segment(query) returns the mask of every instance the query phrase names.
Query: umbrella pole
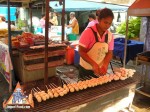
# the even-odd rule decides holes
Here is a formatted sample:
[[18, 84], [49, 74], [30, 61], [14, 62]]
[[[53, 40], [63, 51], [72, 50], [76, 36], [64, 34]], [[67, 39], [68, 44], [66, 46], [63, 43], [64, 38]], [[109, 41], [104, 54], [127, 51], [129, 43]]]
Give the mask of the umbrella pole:
[[61, 38], [62, 36], [61, 41], [64, 41], [65, 28], [65, 0], [63, 0], [63, 4], [62, 15], [61, 21], [62, 29], [62, 35]]
[[44, 84], [46, 85], [48, 82], [48, 40], [49, 36], [48, 38], [49, 28], [49, 4], [50, 0], [46, 0], [46, 15], [45, 28], [45, 55], [44, 66], [45, 64], [44, 69], [45, 67], [44, 74]]
[[127, 14], [126, 27], [126, 33], [125, 38], [124, 51], [124, 55], [123, 66], [125, 69], [126, 61], [127, 50], [127, 46], [128, 34], [128, 24], [129, 20], [128, 22], [129, 17], [127, 12]]

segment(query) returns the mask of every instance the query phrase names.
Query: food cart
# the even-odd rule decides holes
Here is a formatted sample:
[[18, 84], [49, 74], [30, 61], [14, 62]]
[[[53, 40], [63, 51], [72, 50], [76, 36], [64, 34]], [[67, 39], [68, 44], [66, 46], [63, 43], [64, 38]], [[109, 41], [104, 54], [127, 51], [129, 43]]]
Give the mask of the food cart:
[[[54, 56], [59, 56], [59, 59], [63, 56], [64, 56], [64, 52], [62, 52], [62, 54], [59, 52], [56, 53], [56, 46], [54, 45], [52, 46], [48, 44], [48, 30], [46, 30], [45, 33], [45, 41], [44, 46], [38, 47], [31, 46], [26, 49], [22, 48], [19, 48], [17, 53], [18, 53], [19, 58], [16, 57], [17, 62], [19, 67], [21, 68], [20, 73], [22, 72], [20, 79], [24, 82], [25, 82], [22, 86], [23, 90], [26, 91], [27, 96], [28, 94], [32, 95], [29, 100], [34, 102], [34, 108], [27, 109], [12, 109], [15, 111], [40, 111], [38, 112], [49, 111], [56, 112], [65, 110], [67, 111], [75, 107], [76, 106], [80, 107], [80, 111], [89, 111], [89, 110], [94, 112], [107, 109], [110, 107], [114, 107], [109, 109], [111, 109], [111, 110], [116, 108], [118, 106], [117, 110], [127, 107], [131, 108], [133, 98], [134, 96], [134, 89], [138, 81], [138, 77], [134, 72], [136, 71], [128, 70], [126, 72], [126, 69], [118, 69], [121, 75], [121, 70], [125, 72], [126, 76], [119, 78], [119, 76], [115, 75], [113, 76], [109, 74], [108, 76], [101, 77], [96, 79], [91, 77], [87, 77], [84, 81], [83, 79], [75, 83], [75, 84], [79, 86], [73, 86], [75, 85], [70, 83], [62, 80], [57, 77], [53, 78], [48, 78], [48, 68], [54, 66], [57, 66], [63, 63], [62, 59], [58, 65], [56, 62], [54, 62], [54, 65], [51, 63], [49, 65], [49, 58], [53, 57]], [[36, 78], [35, 77], [38, 79], [35, 81], [28, 79], [23, 80], [25, 79], [22, 77], [28, 78], [25, 76], [26, 74], [30, 75], [30, 73], [28, 74], [26, 70], [31, 70], [39, 69], [44, 68], [44, 80], [37, 80], [41, 79], [35, 76], [32, 78]], [[64, 51], [64, 45], [60, 44], [59, 45], [55, 44], [60, 48], [61, 47], [62, 48], [57, 50], [61, 51], [59, 50]], [[46, 0], [46, 12], [50, 11], [48, 10], [49, 0]], [[65, 12], [65, 0], [63, 0], [63, 15]], [[62, 34], [63, 36], [64, 34], [64, 24], [62, 24]], [[49, 23], [48, 22], [48, 13], [46, 13], [46, 23]], [[60, 93], [60, 89], [65, 89], [65, 90], [63, 95], [61, 91]], [[39, 96], [37, 93], [43, 92], [45, 94]], [[57, 92], [53, 92], [53, 94], [51, 94], [51, 91], [57, 89]], [[119, 106], [121, 101], [123, 104], [123, 107]], [[47, 24], [45, 29], [48, 29], [48, 24]], [[51, 97], [50, 99], [50, 94], [56, 97]], [[65, 39], [62, 35], [62, 41]], [[36, 48], [36, 52], [34, 54], [33, 50], [34, 52]], [[47, 97], [48, 92], [49, 93], [49, 97]], [[39, 64], [42, 62], [44, 65]], [[127, 104], [124, 104], [125, 100]], [[42, 61], [40, 60], [42, 57]], [[34, 73], [38, 73], [38, 71]], [[84, 82], [88, 82], [88, 84], [86, 83]], [[54, 61], [53, 58], [52, 61]], [[42, 55], [45, 54], [44, 56]], [[44, 64], [43, 62], [44, 59]]]

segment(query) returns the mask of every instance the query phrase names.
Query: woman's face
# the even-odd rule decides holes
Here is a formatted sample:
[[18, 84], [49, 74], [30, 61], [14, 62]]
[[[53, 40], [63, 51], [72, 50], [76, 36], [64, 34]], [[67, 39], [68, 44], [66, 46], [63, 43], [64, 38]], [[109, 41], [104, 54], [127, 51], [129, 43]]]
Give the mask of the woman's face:
[[53, 16], [56, 16], [56, 13], [53, 13]]
[[103, 17], [100, 21], [99, 19], [99, 26], [101, 30], [105, 32], [108, 28], [109, 29], [112, 23], [113, 19], [112, 17], [108, 17], [104, 18]]
[[49, 13], [49, 17], [51, 17], [51, 13]]
[[73, 19], [75, 17], [72, 15], [70, 15], [70, 19]]

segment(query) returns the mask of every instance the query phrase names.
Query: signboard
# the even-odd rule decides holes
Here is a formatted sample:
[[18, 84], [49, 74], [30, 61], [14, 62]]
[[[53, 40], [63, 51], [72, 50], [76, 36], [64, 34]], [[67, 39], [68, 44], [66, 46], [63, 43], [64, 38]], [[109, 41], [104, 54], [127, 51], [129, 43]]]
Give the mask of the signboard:
[[[62, 26], [51, 26], [49, 34], [49, 37], [53, 40], [61, 40], [62, 30]], [[65, 36], [65, 40], [66, 38], [66, 32], [64, 36]], [[65, 33], [66, 31], [66, 26], [65, 28]]]
[[61, 32], [62, 26], [51, 26], [51, 32], [58, 32], [56, 33]]

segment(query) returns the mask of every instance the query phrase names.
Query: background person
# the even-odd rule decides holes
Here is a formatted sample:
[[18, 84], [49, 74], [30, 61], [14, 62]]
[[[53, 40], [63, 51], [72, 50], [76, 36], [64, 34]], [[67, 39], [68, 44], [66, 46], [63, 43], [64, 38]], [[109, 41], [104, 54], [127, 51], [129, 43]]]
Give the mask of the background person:
[[88, 27], [94, 26], [94, 25], [98, 23], [98, 21], [95, 14], [91, 13], [90, 13], [88, 17], [89, 22], [87, 26]]
[[67, 29], [68, 28], [71, 30], [70, 33], [77, 34], [79, 34], [79, 26], [78, 21], [75, 16], [75, 12], [71, 12], [70, 14], [70, 18], [69, 25], [67, 25]]
[[52, 19], [50, 19], [50, 23], [55, 26], [59, 25], [58, 24], [58, 20], [57, 15], [54, 11], [53, 14]]
[[8, 24], [6, 22], [6, 18], [5, 17], [0, 15], [0, 29], [8, 29]]
[[39, 30], [41, 31], [39, 32], [44, 34], [45, 32], [45, 14], [42, 14], [40, 21], [39, 25], [40, 24]]
[[84, 30], [81, 35], [79, 41], [79, 48], [80, 60], [79, 73], [81, 78], [85, 76], [100, 77], [98, 76], [104, 75], [106, 74], [110, 61], [112, 58], [114, 46], [114, 38], [111, 32], [108, 31], [108, 30], [111, 25], [114, 18], [113, 12], [109, 9], [107, 8], [105, 8], [101, 10], [99, 15], [98, 16], [98, 23], [91, 27]]
[[40, 26], [43, 28], [45, 28], [45, 14], [42, 14], [42, 16], [40, 20]]
[[52, 18], [52, 14], [53, 13], [49, 12], [49, 28], [51, 28], [52, 24], [53, 25], [50, 21]]

